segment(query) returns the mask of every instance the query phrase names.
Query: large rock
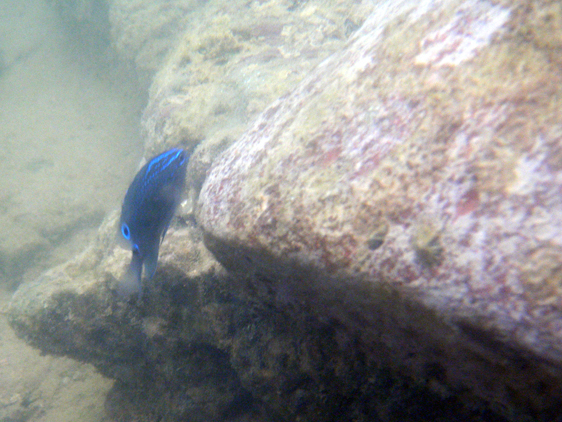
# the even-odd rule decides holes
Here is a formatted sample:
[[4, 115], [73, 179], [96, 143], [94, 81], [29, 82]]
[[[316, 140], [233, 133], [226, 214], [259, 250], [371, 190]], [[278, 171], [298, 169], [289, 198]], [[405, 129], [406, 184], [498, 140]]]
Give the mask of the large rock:
[[232, 273], [256, 273], [253, 283], [275, 306], [305, 308], [324, 320], [331, 319], [359, 337], [365, 354], [447, 391], [463, 391], [466, 396], [483, 398], [511, 417], [522, 412], [546, 421], [561, 417], [562, 381], [562, 154], [562, 64], [559, 53], [562, 46], [562, 7], [559, 2], [536, 1], [496, 2], [471, 0], [434, 3], [399, 1], [381, 3], [346, 49], [325, 61], [290, 94], [273, 103], [212, 168], [200, 194], [198, 219], [204, 230], [208, 247]]

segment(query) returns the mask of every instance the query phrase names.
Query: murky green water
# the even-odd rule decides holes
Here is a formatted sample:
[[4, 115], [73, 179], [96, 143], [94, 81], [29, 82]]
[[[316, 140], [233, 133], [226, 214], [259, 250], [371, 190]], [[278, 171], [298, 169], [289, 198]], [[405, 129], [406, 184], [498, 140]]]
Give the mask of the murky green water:
[[63, 22], [47, 2], [40, 0], [3, 0], [0, 4], [0, 174], [0, 323], [0, 421], [99, 421], [103, 414], [103, 400], [111, 382], [96, 374], [92, 368], [67, 359], [44, 357], [15, 337], [4, 317], [6, 304], [13, 289], [23, 281], [34, 278], [43, 269], [64, 261], [82, 249], [92, 237], [106, 212], [118, 207], [125, 189], [142, 153], [142, 144], [139, 134], [139, 118], [145, 94], [129, 74], [116, 72], [115, 61], [103, 40], [94, 41], [82, 38]]

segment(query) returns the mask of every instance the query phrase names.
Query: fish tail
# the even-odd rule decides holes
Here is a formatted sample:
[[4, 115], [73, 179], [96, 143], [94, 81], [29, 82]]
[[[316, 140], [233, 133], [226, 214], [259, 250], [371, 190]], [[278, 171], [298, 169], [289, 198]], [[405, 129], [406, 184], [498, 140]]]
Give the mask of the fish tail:
[[138, 252], [134, 251], [130, 265], [124, 277], [118, 282], [117, 289], [118, 294], [123, 298], [127, 299], [134, 295], [138, 295], [139, 300], [143, 292], [142, 291], [141, 280], [143, 260]]

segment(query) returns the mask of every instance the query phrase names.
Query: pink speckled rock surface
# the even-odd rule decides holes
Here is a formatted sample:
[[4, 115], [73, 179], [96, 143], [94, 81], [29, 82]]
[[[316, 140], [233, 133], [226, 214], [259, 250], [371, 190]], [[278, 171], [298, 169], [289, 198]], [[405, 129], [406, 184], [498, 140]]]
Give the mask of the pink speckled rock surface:
[[[308, 307], [361, 333], [367, 351], [405, 371], [456, 391], [459, 387], [499, 405], [523, 410], [533, 415], [554, 415], [562, 395], [562, 63], [562, 7], [560, 3], [535, 1], [495, 2], [471, 0], [411, 4], [407, 1], [382, 3], [342, 52], [327, 59], [290, 94], [274, 102], [253, 125], [212, 167], [200, 196], [198, 218], [206, 233], [208, 247], [232, 271], [254, 271], [264, 276], [278, 303]], [[429, 374], [427, 367], [439, 367], [439, 376]]]

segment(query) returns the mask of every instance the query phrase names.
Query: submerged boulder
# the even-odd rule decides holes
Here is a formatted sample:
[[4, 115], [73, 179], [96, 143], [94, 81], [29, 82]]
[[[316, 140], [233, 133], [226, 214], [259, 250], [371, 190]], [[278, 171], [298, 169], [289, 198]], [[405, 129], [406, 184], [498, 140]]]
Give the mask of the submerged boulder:
[[233, 273], [255, 273], [264, 298], [279, 307], [304, 307], [322, 319], [331, 319], [357, 335], [366, 354], [418, 379], [429, 379], [440, 389], [486, 400], [511, 417], [519, 412], [545, 420], [560, 416], [559, 405], [562, 395], [562, 144], [562, 64], [559, 53], [562, 42], [562, 7], [558, 2], [520, 1], [507, 3], [471, 0], [434, 3], [382, 2], [343, 51], [322, 62], [291, 94], [274, 102], [213, 166], [200, 192], [198, 217], [209, 249]]

